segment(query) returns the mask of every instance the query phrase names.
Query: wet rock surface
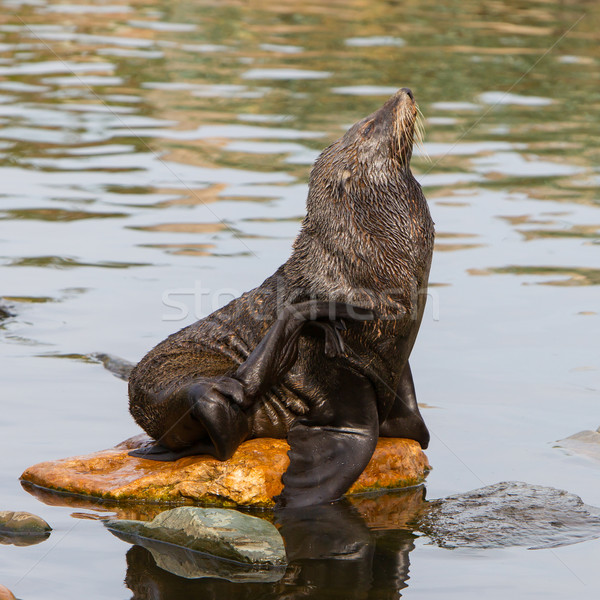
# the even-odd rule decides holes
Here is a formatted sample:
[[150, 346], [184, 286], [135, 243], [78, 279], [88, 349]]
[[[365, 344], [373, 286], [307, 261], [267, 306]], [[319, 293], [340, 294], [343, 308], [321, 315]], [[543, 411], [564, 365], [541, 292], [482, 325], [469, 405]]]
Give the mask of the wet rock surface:
[[[282, 492], [281, 476], [289, 465], [288, 451], [289, 447], [285, 440], [265, 438], [250, 440], [242, 444], [230, 460], [220, 461], [208, 456], [186, 457], [173, 462], [160, 462], [129, 456], [129, 451], [151, 442], [145, 434], [129, 439], [112, 449], [88, 455], [41, 463], [27, 469], [21, 476], [22, 480], [47, 489], [117, 501], [152, 502], [225, 506], [247, 506], [270, 507], [274, 505], [273, 498]], [[347, 493], [352, 494], [375, 490], [404, 488], [421, 483], [430, 468], [427, 458], [416, 441], [381, 437], [370, 463]]]
[[[275, 526], [265, 520], [244, 514], [234, 510], [220, 509], [207, 509], [195, 507], [179, 507], [162, 513], [149, 522], [130, 520], [110, 520], [105, 522], [105, 526], [112, 531], [132, 537], [137, 537], [169, 543], [231, 561], [267, 566], [272, 565], [283, 565], [287, 562], [283, 541]], [[175, 559], [170, 562], [180, 562]]]
[[427, 503], [418, 521], [418, 529], [439, 546], [449, 548], [461, 547], [484, 548], [495, 548], [517, 546], [534, 549], [558, 547], [600, 537], [600, 509], [587, 505], [577, 496], [562, 490], [519, 482], [503, 482], [466, 493], [447, 497]]
[[10, 544], [18, 546], [34, 545], [43, 541], [50, 535], [51, 527], [45, 520], [31, 513], [22, 511], [0, 511], [0, 543], [5, 544]]
[[594, 431], [590, 430], [582, 431], [557, 442], [558, 446], [566, 449], [574, 453], [583, 455], [590, 458], [600, 461], [600, 428]]

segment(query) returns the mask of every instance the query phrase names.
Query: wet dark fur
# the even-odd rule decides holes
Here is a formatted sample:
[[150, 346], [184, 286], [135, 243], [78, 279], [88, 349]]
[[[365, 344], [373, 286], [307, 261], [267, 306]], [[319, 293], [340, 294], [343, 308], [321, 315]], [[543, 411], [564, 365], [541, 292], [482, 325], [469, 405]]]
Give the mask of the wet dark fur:
[[246, 407], [250, 437], [285, 437], [296, 417], [303, 417], [307, 423], [326, 423], [333, 409], [331, 399], [339, 393], [346, 373], [352, 372], [367, 380], [375, 393], [381, 435], [407, 435], [427, 446], [428, 434], [403, 430], [384, 427], [402, 385], [402, 375], [410, 377], [408, 360], [422, 318], [435, 233], [426, 201], [409, 168], [417, 110], [410, 92], [402, 89], [376, 112], [352, 126], [347, 133], [322, 152], [311, 172], [306, 216], [289, 260], [263, 283], [207, 317], [174, 334], [154, 348], [134, 369], [129, 380], [130, 410], [137, 423], [153, 438], [173, 447], [185, 447], [191, 440], [167, 438], [165, 432], [173, 426], [177, 400], [174, 391], [184, 389], [200, 378], [233, 374], [263, 338], [284, 305], [309, 299], [330, 300], [373, 309], [377, 317], [375, 321], [359, 322], [345, 320], [348, 329], [342, 333], [346, 356], [325, 356], [324, 338], [317, 330], [300, 336], [297, 361], [280, 381]]

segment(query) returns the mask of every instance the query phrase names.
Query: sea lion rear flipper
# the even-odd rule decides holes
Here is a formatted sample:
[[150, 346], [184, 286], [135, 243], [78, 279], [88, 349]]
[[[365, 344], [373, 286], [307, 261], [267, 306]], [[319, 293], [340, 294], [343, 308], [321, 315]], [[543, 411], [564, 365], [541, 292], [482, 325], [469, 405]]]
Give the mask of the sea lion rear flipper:
[[[290, 464], [282, 479], [284, 489], [277, 499], [277, 508], [294, 508], [331, 502], [340, 498], [360, 475], [370, 460], [378, 440], [378, 418], [374, 390], [365, 378], [353, 372], [344, 370], [340, 379], [344, 383], [340, 385], [335, 398], [327, 405], [314, 411], [321, 412], [320, 417], [299, 419], [293, 423], [288, 434]], [[325, 418], [327, 422], [322, 424], [317, 421]]]

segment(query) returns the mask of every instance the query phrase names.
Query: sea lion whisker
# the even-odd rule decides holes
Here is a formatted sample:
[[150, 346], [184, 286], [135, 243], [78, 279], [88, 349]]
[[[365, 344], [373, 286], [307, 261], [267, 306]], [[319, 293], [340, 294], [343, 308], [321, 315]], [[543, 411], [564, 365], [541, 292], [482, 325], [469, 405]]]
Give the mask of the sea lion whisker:
[[416, 105], [417, 114], [415, 122], [415, 129], [416, 133], [415, 138], [415, 145], [419, 150], [423, 158], [428, 162], [432, 161], [424, 146], [425, 130], [424, 117], [418, 105]]

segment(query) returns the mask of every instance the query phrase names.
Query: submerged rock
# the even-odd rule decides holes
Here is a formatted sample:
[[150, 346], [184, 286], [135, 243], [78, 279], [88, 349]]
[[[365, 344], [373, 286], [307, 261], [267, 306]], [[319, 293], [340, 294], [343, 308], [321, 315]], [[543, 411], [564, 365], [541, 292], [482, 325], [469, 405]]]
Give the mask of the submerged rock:
[[575, 453], [583, 455], [596, 460], [600, 461], [600, 427], [596, 431], [588, 430], [582, 431], [577, 433], [557, 442], [558, 446], [566, 449]]
[[[264, 438], [250, 440], [241, 444], [231, 459], [223, 461], [207, 456], [186, 457], [173, 462], [160, 462], [129, 456], [129, 451], [151, 442], [144, 434], [125, 441], [115, 448], [88, 455], [37, 464], [23, 472], [22, 480], [43, 488], [116, 501], [156, 502], [186, 504], [197, 503], [221, 506], [249, 506], [270, 507], [274, 505], [273, 498], [282, 492], [281, 476], [289, 466], [288, 447], [286, 440]], [[372, 459], [348, 493], [352, 494], [375, 490], [403, 488], [421, 483], [430, 469], [428, 461], [419, 444], [412, 440], [381, 437]]]
[[104, 522], [107, 528], [118, 533], [165, 542], [235, 562], [260, 565], [282, 565], [286, 563], [286, 556], [283, 541], [275, 526], [262, 519], [243, 514], [237, 511], [224, 509], [207, 509], [195, 507], [179, 507], [162, 513], [149, 522], [130, 520], [111, 520]]
[[102, 363], [104, 367], [116, 377], [125, 381], [128, 381], [131, 372], [135, 366], [135, 364], [120, 357], [103, 353], [91, 353], [89, 357]]
[[0, 321], [7, 319], [15, 315], [12, 312], [7, 306], [0, 302]]
[[452, 548], [458, 547], [493, 548], [516, 546], [528, 547], [532, 549], [549, 548], [572, 544], [600, 537], [600, 509], [587, 505], [577, 496], [562, 490], [519, 482], [503, 482], [466, 493], [447, 497], [427, 503], [418, 523], [418, 529], [441, 547]]
[[33, 545], [42, 542], [49, 536], [52, 529], [46, 521], [39, 517], [31, 513], [22, 511], [0, 511], [0, 543], [5, 544], [11, 544], [19, 546]]

